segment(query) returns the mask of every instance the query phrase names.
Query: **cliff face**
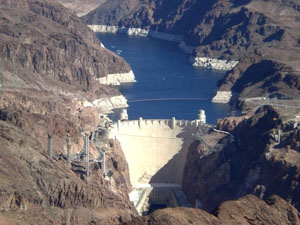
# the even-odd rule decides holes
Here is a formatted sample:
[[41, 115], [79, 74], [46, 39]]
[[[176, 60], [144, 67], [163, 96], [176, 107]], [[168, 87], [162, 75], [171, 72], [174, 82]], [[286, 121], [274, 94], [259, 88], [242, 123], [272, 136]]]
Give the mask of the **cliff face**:
[[[86, 91], [101, 89], [95, 79], [109, 74], [125, 72], [130, 72], [130, 67], [123, 59], [109, 51], [101, 47], [100, 43], [92, 32], [73, 14], [67, 11], [60, 5], [46, 2], [25, 1], [23, 5], [21, 2], [3, 1], [1, 9], [2, 24], [0, 22], [0, 33], [1, 37], [0, 50], [0, 55], [3, 69], [7, 70], [13, 74], [19, 74], [23, 70], [32, 80], [26, 85], [22, 84], [24, 88], [30, 88], [34, 85], [39, 86], [45, 85], [40, 89], [45, 89], [49, 82], [55, 82], [64, 85], [68, 90], [68, 85]], [[39, 76], [40, 81], [38, 85], [35, 76]], [[3, 74], [4, 84], [6, 79], [11, 80]]]
[[[129, 188], [124, 181], [127, 177], [124, 171], [128, 170], [126, 162], [117, 145], [113, 145], [107, 158], [108, 168], [112, 169], [114, 174], [112, 178], [108, 181], [104, 179], [102, 170], [95, 164], [91, 163], [91, 175], [88, 179], [83, 175], [78, 172], [73, 172], [63, 158], [55, 157], [52, 161], [47, 155], [47, 150], [45, 146], [46, 139], [43, 135], [43, 123], [50, 121], [43, 121], [40, 116], [18, 112], [1, 111], [0, 116], [0, 139], [1, 147], [0, 166], [1, 170], [0, 175], [0, 197], [1, 201], [0, 206], [1, 211], [0, 216], [0, 220], [1, 224], [88, 224], [93, 222], [95, 224], [117, 224], [121, 221], [129, 220], [134, 215], [134, 211], [133, 207], [129, 201], [127, 195]], [[54, 155], [57, 155], [57, 149], [63, 149], [64, 146], [56, 135], [58, 133], [54, 133], [53, 144], [55, 148]], [[77, 130], [69, 125], [68, 128], [73, 138], [73, 145], [82, 145], [79, 139], [74, 139]], [[63, 119], [56, 119], [55, 122], [60, 122], [61, 130], [57, 126], [55, 132], [65, 133], [61, 128], [66, 128], [63, 123]], [[126, 166], [113, 167], [115, 161]], [[33, 119], [38, 125], [32, 124]]]
[[[94, 162], [90, 164], [91, 176], [87, 180], [82, 165], [69, 167], [63, 154], [66, 154], [66, 134], [70, 134], [72, 142], [71, 149], [72, 154], [79, 152], [83, 147], [82, 131], [89, 132], [95, 130], [101, 119], [98, 113], [107, 111], [106, 105], [87, 105], [87, 102], [99, 101], [113, 96], [120, 95], [119, 91], [114, 88], [100, 84], [97, 79], [109, 74], [130, 72], [130, 67], [123, 59], [102, 47], [100, 42], [89, 28], [83, 24], [79, 18], [59, 4], [42, 0], [0, 0], [0, 154], [0, 224], [117, 224], [121, 221], [130, 219], [136, 213], [128, 198], [130, 187], [127, 163], [117, 143], [109, 143], [107, 155], [107, 167], [114, 173], [109, 179], [105, 179], [99, 164]], [[51, 132], [53, 143], [53, 160], [47, 156], [47, 134]], [[97, 158], [98, 154], [95, 145], [91, 143], [90, 148], [91, 159]]]
[[[116, 0], [107, 2], [82, 18], [89, 24], [95, 24], [143, 28], [161, 32], [183, 35], [183, 41], [194, 48], [195, 63], [201, 57], [240, 61], [233, 71], [228, 72], [225, 78], [219, 84], [219, 90], [234, 91], [248, 97], [262, 95], [267, 96], [271, 93], [279, 93], [297, 97], [298, 87], [291, 84], [298, 80], [300, 68], [298, 63], [300, 34], [299, 30], [299, 2], [294, 0], [251, 0], [235, 1], [203, 0], [165, 1], [149, 0], [145, 1], [131, 0], [120, 1]], [[251, 71], [253, 67], [263, 67], [266, 59], [275, 65], [268, 70], [258, 71], [260, 84], [256, 85], [249, 84], [250, 91], [242, 89], [236, 90], [237, 81], [245, 76], [255, 76], [256, 72]], [[219, 68], [208, 63], [200, 63], [201, 66]], [[286, 85], [293, 93], [285, 93]], [[279, 74], [281, 78], [276, 80], [271, 78]], [[271, 83], [271, 88], [263, 83]]]
[[294, 66], [288, 65], [290, 63], [282, 63], [276, 60], [264, 60], [260, 58], [253, 58], [249, 57], [251, 58], [243, 61], [235, 68], [231, 71], [227, 72], [224, 78], [218, 82], [219, 90], [224, 91], [231, 91], [235, 93], [239, 93], [239, 96], [243, 98], [260, 97], [269, 97], [273, 95], [284, 96], [288, 98], [298, 98], [300, 85], [299, 73]]
[[[270, 107], [266, 107], [259, 110], [251, 117], [237, 120], [230, 118], [219, 121], [219, 128], [228, 130], [234, 135], [234, 139], [230, 142], [224, 144], [224, 140], [219, 140], [219, 146], [208, 146], [201, 140], [192, 145], [188, 154], [183, 185], [183, 189], [192, 203], [197, 199], [201, 201], [203, 209], [210, 211], [214, 210], [220, 202], [230, 199], [235, 199], [250, 193], [254, 194], [264, 199], [268, 196], [275, 194], [280, 196], [291, 203], [298, 209], [300, 208], [298, 193], [300, 187], [298, 182], [299, 170], [299, 154], [298, 143], [295, 138], [298, 133], [299, 127], [295, 128], [291, 128], [288, 122], [284, 121], [280, 115]], [[276, 136], [279, 128], [282, 129], [281, 134], [281, 144], [278, 145]], [[207, 151], [207, 148], [215, 149], [215, 151]]]
[[213, 215], [199, 209], [185, 208], [179, 208], [158, 210], [146, 217], [142, 217], [136, 218], [131, 222], [125, 224], [138, 225], [153, 225], [160, 224], [185, 225], [189, 224], [206, 225], [229, 225], [227, 224], [236, 225], [261, 224], [286, 224], [295, 225], [300, 222], [299, 213], [295, 208], [277, 196], [273, 196], [265, 202], [252, 195], [249, 195], [234, 201], [228, 201], [221, 204], [218, 209]]

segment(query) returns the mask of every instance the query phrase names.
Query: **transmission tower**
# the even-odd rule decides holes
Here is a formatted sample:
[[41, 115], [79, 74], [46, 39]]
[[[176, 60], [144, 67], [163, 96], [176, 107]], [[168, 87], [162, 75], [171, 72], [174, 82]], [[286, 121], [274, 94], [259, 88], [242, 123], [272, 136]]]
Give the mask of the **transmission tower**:
[[13, 71], [13, 75], [12, 73], [13, 77], [12, 75], [13, 79], [13, 83], [12, 88], [18, 89], [19, 87], [19, 82], [18, 71], [16, 66], [14, 66]]
[[4, 79], [3, 72], [2, 74], [3, 68], [2, 62], [0, 59], [0, 91], [3, 91], [4, 89]]
[[54, 112], [54, 110], [57, 114], [57, 108], [58, 94], [57, 93], [53, 91], [53, 94], [51, 102], [51, 112]]

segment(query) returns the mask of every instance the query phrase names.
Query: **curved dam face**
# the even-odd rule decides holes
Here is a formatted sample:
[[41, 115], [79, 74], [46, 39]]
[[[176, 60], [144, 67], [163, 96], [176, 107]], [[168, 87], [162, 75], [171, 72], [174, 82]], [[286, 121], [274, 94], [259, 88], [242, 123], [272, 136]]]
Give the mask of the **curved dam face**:
[[174, 118], [170, 120], [149, 120], [121, 121], [115, 123], [109, 133], [109, 138], [115, 138], [120, 142], [129, 166], [130, 177], [132, 185], [136, 187], [142, 186], [146, 184], [156, 185], [159, 184], [163, 184], [167, 186], [181, 186], [183, 177], [183, 172], [185, 164], [187, 151], [194, 138], [193, 134], [195, 134], [200, 124], [199, 120], [189, 121], [176, 120]]

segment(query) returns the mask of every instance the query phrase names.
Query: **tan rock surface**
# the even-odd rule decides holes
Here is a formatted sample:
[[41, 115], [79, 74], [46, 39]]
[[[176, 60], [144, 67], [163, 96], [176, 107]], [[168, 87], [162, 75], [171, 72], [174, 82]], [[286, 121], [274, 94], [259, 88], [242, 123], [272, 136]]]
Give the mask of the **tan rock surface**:
[[70, 9], [75, 12], [78, 16], [82, 16], [85, 15], [96, 8], [108, 0], [56, 0], [59, 2], [65, 6], [65, 7]]

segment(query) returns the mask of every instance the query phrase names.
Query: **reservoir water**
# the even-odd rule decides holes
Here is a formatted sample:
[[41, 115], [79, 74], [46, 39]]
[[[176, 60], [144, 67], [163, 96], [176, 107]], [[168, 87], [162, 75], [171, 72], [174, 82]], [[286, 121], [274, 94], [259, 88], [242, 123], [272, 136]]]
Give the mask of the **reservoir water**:
[[148, 119], [169, 119], [174, 116], [178, 119], [182, 119], [193, 120], [197, 118], [198, 109], [205, 109], [208, 123], [215, 124], [217, 119], [226, 116], [229, 110], [229, 105], [212, 103], [211, 100], [216, 91], [216, 83], [224, 76], [224, 72], [202, 69], [193, 67], [189, 61], [189, 56], [180, 50], [177, 43], [143, 37], [133, 37], [122, 34], [114, 34], [98, 33], [97, 36], [103, 43], [105, 47], [120, 55], [130, 64], [138, 82], [127, 85], [122, 85], [120, 88], [121, 93], [128, 99], [129, 108], [127, 109], [130, 121], [141, 117]]

